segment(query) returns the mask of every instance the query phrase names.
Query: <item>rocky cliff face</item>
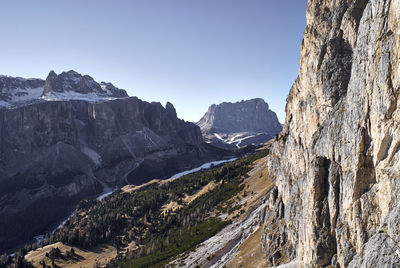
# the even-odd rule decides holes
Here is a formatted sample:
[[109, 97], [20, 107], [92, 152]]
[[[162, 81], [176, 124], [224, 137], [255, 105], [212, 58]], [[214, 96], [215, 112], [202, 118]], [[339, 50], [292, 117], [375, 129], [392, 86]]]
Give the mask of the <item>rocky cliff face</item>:
[[97, 195], [110, 188], [127, 184], [139, 184], [153, 178], [162, 178], [221, 155], [203, 141], [199, 126], [179, 119], [172, 104], [168, 103], [165, 108], [159, 103], [147, 103], [135, 97], [127, 97], [126, 92], [106, 83], [98, 84], [92, 78], [72, 72], [57, 75], [51, 71], [46, 81], [31, 82], [31, 80], [4, 78], [9, 84], [3, 83], [2, 92], [14, 92], [23, 86], [28, 95], [32, 88], [41, 88], [42, 92], [39, 97], [27, 99], [23, 102], [17, 102], [11, 97], [0, 111], [0, 250], [8, 249], [50, 227], [59, 219], [66, 216], [78, 201], [84, 197]]
[[263, 246], [271, 264], [277, 264], [296, 258], [300, 267], [338, 264], [342, 267], [398, 267], [400, 262], [399, 252], [400, 238], [400, 194], [400, 153], [399, 102], [400, 80], [400, 0], [348, 0], [324, 1], [310, 0], [307, 9], [307, 23], [301, 49], [300, 73], [287, 98], [285, 128], [272, 146], [269, 162], [269, 175], [275, 180], [276, 189], [271, 192], [269, 205], [264, 214]]
[[219, 104], [210, 106], [206, 114], [200, 120], [197, 124], [200, 127], [206, 142], [225, 148], [238, 148], [241, 146], [254, 143], [259, 144], [263, 143], [269, 140], [283, 129], [277, 118], [275, 112], [271, 111], [267, 103], [262, 99], [258, 98], [234, 103], [226, 102]]

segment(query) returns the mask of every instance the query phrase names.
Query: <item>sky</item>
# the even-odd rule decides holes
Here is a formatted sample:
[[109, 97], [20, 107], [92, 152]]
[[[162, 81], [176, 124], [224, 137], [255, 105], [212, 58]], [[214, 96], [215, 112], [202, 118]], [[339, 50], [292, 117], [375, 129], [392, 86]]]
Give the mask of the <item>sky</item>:
[[284, 122], [286, 97], [298, 73], [299, 65], [300, 46], [306, 21], [306, 0], [107, 0], [66, 0], [62, 1], [46, 0], [0, 0], [0, 74], [30, 78], [46, 78], [51, 69], [58, 73], [71, 70], [90, 75], [97, 81], [106, 81], [126, 90], [130, 96], [136, 96], [147, 101], [157, 101], [165, 105], [167, 101], [173, 103], [180, 118], [194, 122], [198, 121], [211, 104], [227, 101], [232, 102], [259, 97], [264, 99], [277, 114], [280, 121]]

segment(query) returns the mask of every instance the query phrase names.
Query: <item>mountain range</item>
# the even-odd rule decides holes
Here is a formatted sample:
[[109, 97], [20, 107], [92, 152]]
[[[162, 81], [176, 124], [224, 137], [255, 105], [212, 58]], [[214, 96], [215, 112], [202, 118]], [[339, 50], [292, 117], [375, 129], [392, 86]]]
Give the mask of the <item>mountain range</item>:
[[[64, 245], [60, 263], [72, 244], [91, 247], [94, 239], [97, 243], [110, 242], [115, 250], [112, 263], [137, 267], [147, 267], [151, 265], [182, 267], [257, 267], [262, 265], [268, 267], [400, 267], [400, 153], [400, 105], [399, 101], [400, 81], [400, 0], [351, 0], [317, 1], [309, 0], [307, 10], [307, 23], [301, 45], [300, 69], [287, 98], [284, 128], [262, 151], [209, 171], [166, 182], [156, 181], [141, 188], [131, 186], [102, 201], [85, 201], [74, 216], [47, 242], [48, 247], [32, 252], [55, 251], [54, 245]], [[0, 169], [7, 177], [1, 181], [1, 235], [3, 243], [14, 237], [2, 229], [10, 218], [17, 229], [25, 219], [33, 226], [39, 217], [14, 219], [3, 212], [18, 208], [24, 198], [31, 200], [39, 196], [69, 196], [61, 193], [71, 193], [70, 198], [101, 192], [101, 182], [118, 181], [117, 177], [109, 176], [117, 171], [128, 172], [127, 181], [136, 182], [136, 170], [152, 170], [154, 161], [163, 155], [173, 156], [181, 149], [188, 160], [198, 161], [219, 139], [221, 146], [242, 146], [228, 135], [242, 132], [235, 127], [244, 124], [247, 132], [274, 134], [258, 126], [258, 122], [233, 109], [234, 104], [213, 105], [197, 125], [178, 120], [171, 105], [149, 104], [134, 98], [119, 98], [105, 102], [47, 101], [42, 92], [37, 103], [19, 107], [21, 93], [11, 94], [4, 100], [9, 108], [0, 109], [1, 150]], [[134, 156], [124, 135], [155, 145], [150, 141], [173, 141], [174, 147], [155, 147], [149, 151], [143, 150], [142, 159]], [[268, 107], [259, 100], [252, 100], [250, 104], [238, 103], [245, 109], [261, 108], [263, 114], [268, 114]], [[76, 173], [65, 175], [65, 185], [53, 176], [69, 170], [65, 166], [80, 166]], [[39, 216], [48, 213], [55, 200], [42, 198], [38, 206], [47, 208]], [[119, 125], [119, 118], [128, 111], [136, 116]], [[137, 125], [150, 132], [131, 132], [125, 127]], [[33, 80], [29, 83], [31, 88], [39, 88], [43, 84]], [[38, 260], [50, 263], [51, 259], [42, 255]], [[151, 162], [146, 169], [139, 169], [146, 160]], [[209, 143], [202, 143], [201, 130], [205, 136]], [[273, 125], [277, 133], [280, 126], [276, 121]], [[121, 245], [125, 246], [125, 253], [120, 253]]]
[[178, 118], [174, 107], [170, 102], [164, 107], [158, 102], [149, 103], [134, 97], [128, 97], [126, 91], [104, 82], [98, 83], [88, 75], [82, 75], [74, 71], [64, 72], [58, 75], [51, 71], [46, 80], [17, 78], [0, 76], [0, 246], [0, 250], [9, 249], [53, 227], [57, 222], [70, 213], [81, 199], [91, 196], [95, 196], [126, 184], [134, 184], [138, 185], [155, 178], [165, 178], [178, 172], [198, 166], [207, 161], [231, 157], [232, 154], [204, 143], [199, 127]]

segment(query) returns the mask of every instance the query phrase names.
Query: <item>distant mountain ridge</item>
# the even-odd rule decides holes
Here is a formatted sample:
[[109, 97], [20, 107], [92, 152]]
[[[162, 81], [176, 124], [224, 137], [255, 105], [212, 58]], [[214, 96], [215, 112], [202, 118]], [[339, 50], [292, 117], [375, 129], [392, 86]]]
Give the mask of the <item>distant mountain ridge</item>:
[[21, 78], [21, 77], [0, 76], [0, 107], [8, 107], [24, 105], [34, 102], [61, 100], [83, 100], [93, 102], [129, 97], [125, 90], [117, 88], [113, 84], [104, 82], [98, 83], [88, 75], [82, 75], [72, 70], [57, 75], [54, 71], [51, 71], [45, 80], [32, 78], [30, 79]]
[[199, 126], [178, 118], [174, 106], [168, 102], [164, 108], [159, 102], [148, 103], [135, 97], [128, 97], [125, 91], [115, 87], [110, 83], [98, 83], [89, 76], [70, 71], [58, 75], [51, 71], [46, 80], [17, 78], [0, 76], [1, 103], [0, 110], [0, 252], [11, 248], [53, 227], [56, 222], [69, 214], [80, 200], [87, 197], [94, 197], [113, 188], [127, 184], [139, 185], [151, 179], [168, 177], [181, 171], [195, 167], [207, 162], [232, 156], [225, 152], [204, 143]]
[[275, 112], [271, 111], [268, 104], [262, 98], [257, 98], [249, 100], [243, 100], [235, 103], [225, 102], [218, 105], [213, 104], [209, 108], [206, 114], [196, 124], [200, 127], [205, 141], [214, 145], [224, 148], [239, 148], [244, 145], [253, 144], [260, 144], [265, 142], [272, 138], [282, 130], [282, 126], [279, 122]]
[[53, 71], [50, 72], [46, 80], [43, 96], [47, 96], [51, 94], [57, 93], [74, 92], [81, 94], [89, 94], [93, 93], [101, 97], [115, 97], [113, 98], [129, 97], [125, 90], [116, 88], [115, 86], [110, 83], [103, 82], [97, 83], [93, 78], [88, 75], [82, 75], [76, 72], [71, 70], [71, 71], [60, 73], [62, 74], [58, 75]]

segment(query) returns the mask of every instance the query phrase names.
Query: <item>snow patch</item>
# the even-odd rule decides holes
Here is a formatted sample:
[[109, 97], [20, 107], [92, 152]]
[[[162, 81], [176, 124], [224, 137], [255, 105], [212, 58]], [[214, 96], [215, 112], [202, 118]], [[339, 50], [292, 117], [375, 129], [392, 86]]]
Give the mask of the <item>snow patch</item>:
[[225, 142], [225, 138], [224, 140], [219, 134], [215, 133], [214, 132], [214, 136], [221, 140], [221, 141]]
[[218, 165], [224, 163], [233, 161], [237, 159], [238, 158], [233, 158], [226, 160], [214, 161], [206, 163], [196, 168], [189, 170], [184, 171], [176, 174], [170, 177], [169, 179], [178, 178], [188, 174], [193, 173], [199, 171], [203, 169], [208, 169], [213, 165]]
[[69, 91], [65, 92], [52, 92], [48, 94], [41, 97], [41, 99], [48, 101], [72, 100], [81, 100], [86, 101], [92, 103], [104, 101], [108, 101], [118, 99], [118, 98], [108, 96], [104, 96], [94, 93], [90, 93], [84, 94], [72, 91]]
[[96, 199], [100, 201], [106, 197], [112, 194], [116, 189], [114, 190], [112, 190], [104, 193], [97, 197]]
[[234, 143], [236, 138], [240, 137], [241, 135], [242, 134], [238, 134], [232, 137], [228, 140], [226, 142], [230, 144]]
[[4, 101], [0, 101], [0, 107], [7, 107], [11, 104], [9, 103]]
[[105, 183], [95, 177], [94, 177], [102, 186], [103, 188], [103, 192], [95, 199], [99, 201], [110, 195], [118, 189], [117, 187], [112, 188], [110, 187]]
[[255, 137], [263, 133], [252, 134], [244, 132], [242, 133], [238, 133], [231, 137], [228, 136], [226, 139], [222, 138], [220, 134], [216, 133], [213, 133], [214, 136], [223, 142], [229, 144], [234, 144], [239, 150], [241, 142], [247, 139]]
[[30, 101], [40, 98], [45, 88], [41, 87], [37, 87], [39, 88], [18, 88], [8, 91], [5, 93], [9, 94], [10, 100], [4, 101], [0, 101], [0, 106], [8, 107], [10, 106], [24, 104]]
[[235, 140], [235, 145], [238, 147], [236, 148], [240, 148], [240, 145], [242, 141], [256, 136], [257, 135], [251, 135], [249, 136], [248, 136], [241, 138], [236, 141]]
[[100, 94], [92, 92], [93, 93], [84, 94], [72, 91], [62, 92], [52, 92], [43, 96], [44, 87], [39, 87], [37, 88], [19, 88], [11, 90], [6, 92], [10, 98], [9, 100], [0, 100], [0, 107], [9, 107], [29, 104], [30, 102], [37, 101], [58, 101], [75, 100], [79, 100], [86, 101], [91, 103], [104, 102], [117, 99], [122, 99], [119, 97], [111, 97], [112, 92], [108, 90], [106, 94]]

